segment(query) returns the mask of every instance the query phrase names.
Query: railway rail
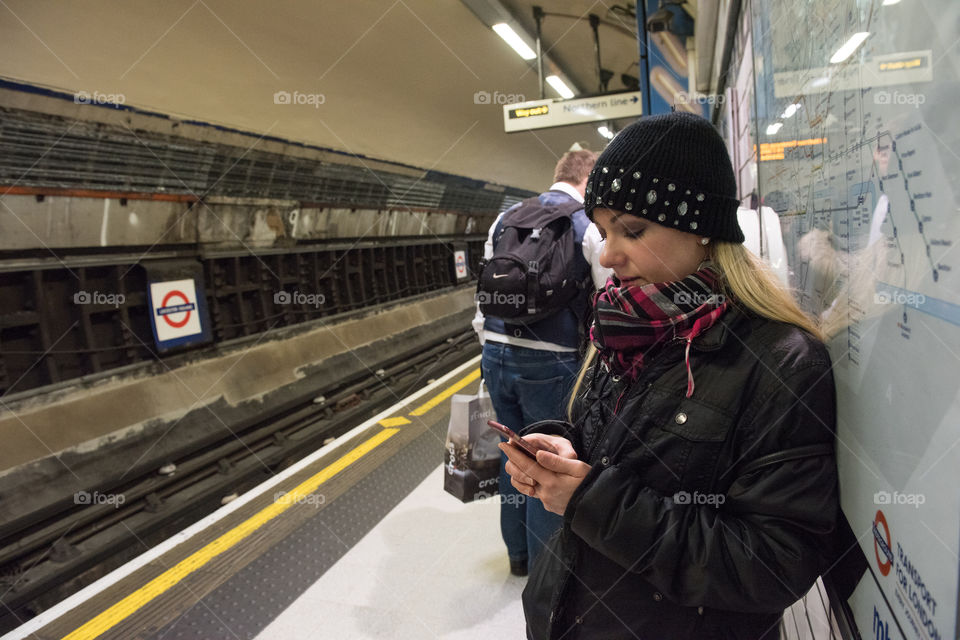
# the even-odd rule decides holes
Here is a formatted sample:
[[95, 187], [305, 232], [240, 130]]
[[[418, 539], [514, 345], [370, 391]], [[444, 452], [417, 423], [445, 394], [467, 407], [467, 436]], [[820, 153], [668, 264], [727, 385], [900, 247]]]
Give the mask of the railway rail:
[[0, 525], [0, 590], [4, 613], [0, 618], [0, 632], [18, 625], [17, 617], [30, 617], [126, 561], [162, 539], [210, 513], [223, 503], [224, 498], [247, 490], [383, 408], [478, 353], [473, 330], [440, 336], [430, 348], [413, 350], [376, 365], [377, 369], [345, 378], [334, 387], [302, 397], [246, 425], [236, 425], [232, 433], [200, 447], [175, 463], [176, 472], [164, 476], [154, 470], [117, 485], [90, 489], [113, 500], [87, 504], [63, 503], [27, 523]]

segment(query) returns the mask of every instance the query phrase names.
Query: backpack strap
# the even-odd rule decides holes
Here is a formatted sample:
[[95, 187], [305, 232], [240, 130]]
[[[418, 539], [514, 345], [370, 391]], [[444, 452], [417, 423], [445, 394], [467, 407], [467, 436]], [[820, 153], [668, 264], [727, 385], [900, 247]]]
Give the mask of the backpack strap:
[[512, 218], [515, 213], [522, 208], [529, 205], [540, 205], [538, 197], [533, 197], [524, 200], [505, 211], [503, 215], [499, 217], [499, 219], [494, 230], [493, 239], [493, 247], [495, 251], [500, 238], [504, 232], [506, 224], [508, 218]]
[[528, 312], [531, 314], [536, 312], [536, 294], [538, 285], [539, 273], [539, 267], [535, 261], [530, 261], [527, 266], [527, 274], [526, 278], [527, 290], [526, 296]]
[[510, 226], [524, 228], [542, 227], [559, 218], [569, 218], [577, 211], [583, 209], [584, 205], [574, 200], [557, 204], [544, 205], [535, 197], [522, 202], [515, 210], [504, 216], [503, 221], [504, 226]]
[[[524, 200], [501, 216], [494, 230], [493, 239], [493, 247], [495, 251], [498, 242], [504, 231], [506, 226], [511, 226], [525, 228], [532, 228], [537, 221], [542, 227], [556, 219], [564, 217], [570, 217], [575, 213], [584, 208], [584, 204], [574, 200], [552, 205], [544, 205], [539, 201], [539, 197], [533, 197]], [[542, 219], [542, 212], [548, 209], [553, 210], [552, 215], [548, 215], [546, 219]]]

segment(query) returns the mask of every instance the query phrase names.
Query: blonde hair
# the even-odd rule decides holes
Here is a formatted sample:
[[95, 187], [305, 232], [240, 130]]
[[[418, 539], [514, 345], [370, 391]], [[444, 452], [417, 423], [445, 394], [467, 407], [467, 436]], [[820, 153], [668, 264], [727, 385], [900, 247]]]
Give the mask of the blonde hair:
[[[708, 247], [708, 255], [722, 275], [721, 280], [722, 292], [735, 304], [743, 307], [764, 318], [793, 325], [807, 332], [819, 340], [824, 342], [824, 335], [814, 320], [801, 309], [788, 288], [784, 286], [766, 263], [750, 251], [742, 244], [718, 240], [714, 240]], [[572, 407], [584, 377], [598, 352], [591, 342], [585, 355], [584, 360], [567, 404], [567, 416], [572, 422]]]
[[723, 275], [722, 286], [735, 303], [747, 308], [762, 317], [795, 326], [808, 332], [819, 340], [824, 342], [824, 336], [816, 322], [800, 308], [791, 291], [782, 283], [765, 262], [741, 244], [722, 241], [711, 242], [709, 253], [710, 257]]

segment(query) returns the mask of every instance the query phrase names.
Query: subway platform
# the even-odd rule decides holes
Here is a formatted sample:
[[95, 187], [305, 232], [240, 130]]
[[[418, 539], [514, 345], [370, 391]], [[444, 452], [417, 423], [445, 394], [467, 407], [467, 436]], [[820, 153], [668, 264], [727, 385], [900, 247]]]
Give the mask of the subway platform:
[[185, 530], [118, 569], [6, 635], [3, 639], [155, 639], [428, 638], [525, 637], [520, 597], [525, 579], [511, 576], [499, 529], [499, 506], [495, 499], [463, 504], [443, 491], [442, 459], [452, 394], [473, 392], [479, 382], [479, 356], [394, 405]]

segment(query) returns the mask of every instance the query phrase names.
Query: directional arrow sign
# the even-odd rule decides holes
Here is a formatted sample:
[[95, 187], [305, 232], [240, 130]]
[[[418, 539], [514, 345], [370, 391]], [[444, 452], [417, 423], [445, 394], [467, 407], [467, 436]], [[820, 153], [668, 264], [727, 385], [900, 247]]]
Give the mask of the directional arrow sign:
[[611, 120], [626, 117], [634, 117], [642, 115], [642, 93], [638, 91], [567, 100], [558, 100], [548, 99], [503, 105], [504, 129], [506, 133], [529, 130]]

